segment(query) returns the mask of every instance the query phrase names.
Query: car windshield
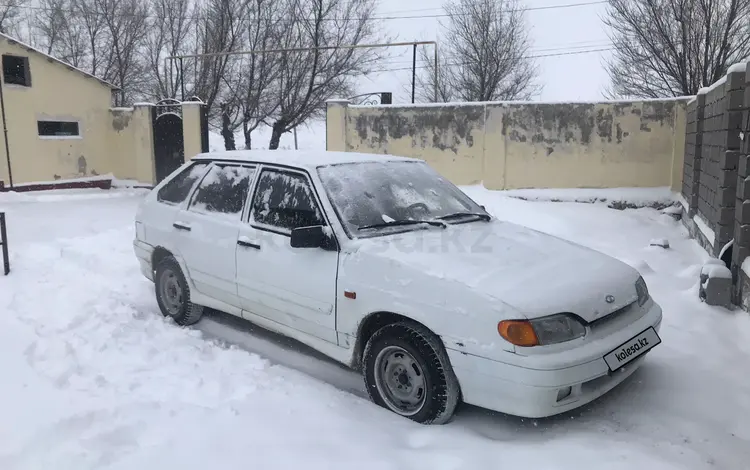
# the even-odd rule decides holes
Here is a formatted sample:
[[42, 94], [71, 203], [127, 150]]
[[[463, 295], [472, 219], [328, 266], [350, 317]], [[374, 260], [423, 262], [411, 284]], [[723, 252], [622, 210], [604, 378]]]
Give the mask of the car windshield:
[[408, 223], [404, 221], [429, 221], [442, 220], [449, 224], [489, 219], [488, 214], [457, 187], [441, 176], [428, 165], [420, 161], [387, 161], [338, 164], [318, 168], [318, 172], [329, 198], [348, 232], [356, 237], [365, 237], [380, 234], [384, 231], [399, 231], [421, 229], [429, 224]]

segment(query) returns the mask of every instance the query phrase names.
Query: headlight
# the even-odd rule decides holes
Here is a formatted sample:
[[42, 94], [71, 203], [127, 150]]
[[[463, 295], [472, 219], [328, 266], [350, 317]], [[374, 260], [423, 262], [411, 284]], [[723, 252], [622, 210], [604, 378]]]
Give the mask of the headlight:
[[585, 326], [571, 314], [563, 313], [537, 319], [529, 320], [541, 345], [555, 344], [583, 337], [586, 333]]
[[555, 344], [576, 339], [585, 336], [586, 332], [584, 324], [571, 313], [562, 313], [531, 320], [505, 320], [498, 323], [498, 331], [500, 335], [514, 345], [527, 347], [531, 346]]
[[635, 284], [636, 291], [638, 296], [638, 305], [643, 306], [648, 300], [650, 296], [648, 290], [645, 280], [641, 277], [639, 277]]

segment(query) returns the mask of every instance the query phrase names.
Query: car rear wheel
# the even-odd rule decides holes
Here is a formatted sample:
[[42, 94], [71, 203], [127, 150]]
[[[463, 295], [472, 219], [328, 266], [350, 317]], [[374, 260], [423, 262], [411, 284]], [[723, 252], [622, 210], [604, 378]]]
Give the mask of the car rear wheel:
[[364, 377], [367, 390], [372, 400], [379, 405], [400, 415], [424, 424], [444, 424], [452, 418], [459, 399], [459, 385], [442, 344], [438, 337], [421, 325], [410, 322], [400, 322], [383, 327], [374, 333], [367, 343], [364, 353]]
[[194, 324], [201, 318], [204, 307], [191, 303], [190, 289], [178, 262], [171, 256], [166, 256], [157, 266], [155, 280], [155, 287], [157, 302], [163, 315], [174, 319], [176, 323], [184, 326]]

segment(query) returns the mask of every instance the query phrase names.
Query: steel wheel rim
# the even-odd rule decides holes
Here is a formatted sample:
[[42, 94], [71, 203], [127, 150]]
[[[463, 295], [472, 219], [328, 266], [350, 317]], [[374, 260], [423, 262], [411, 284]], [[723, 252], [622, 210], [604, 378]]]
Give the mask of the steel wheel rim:
[[174, 271], [167, 269], [161, 274], [160, 285], [160, 296], [163, 304], [170, 316], [175, 316], [179, 314], [183, 304], [183, 290]]
[[425, 404], [427, 387], [424, 372], [414, 357], [405, 349], [398, 346], [387, 346], [379, 352], [375, 360], [374, 371], [376, 388], [386, 404], [393, 411], [404, 416], [412, 416], [421, 411]]

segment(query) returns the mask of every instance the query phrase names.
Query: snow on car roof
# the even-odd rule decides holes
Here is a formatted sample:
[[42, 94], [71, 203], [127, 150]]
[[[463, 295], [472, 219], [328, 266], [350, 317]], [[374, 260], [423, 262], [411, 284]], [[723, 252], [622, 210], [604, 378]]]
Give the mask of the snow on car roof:
[[239, 161], [248, 161], [262, 163], [297, 166], [298, 167], [312, 168], [329, 165], [348, 163], [399, 161], [422, 161], [418, 159], [391, 155], [348, 152], [302, 150], [240, 150], [238, 151], [218, 151], [199, 154], [193, 159], [215, 159]]

